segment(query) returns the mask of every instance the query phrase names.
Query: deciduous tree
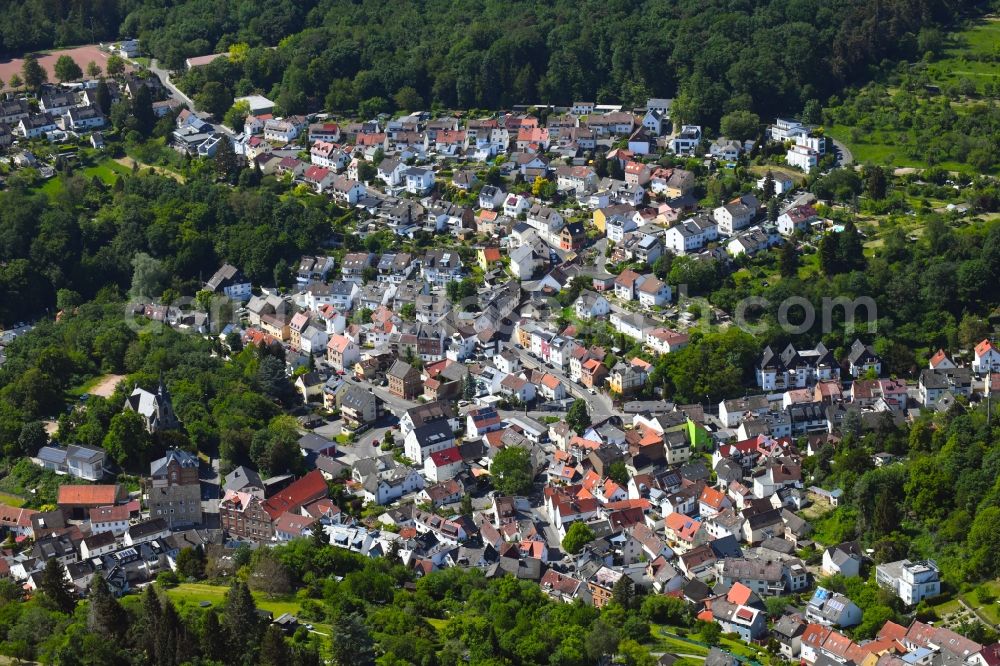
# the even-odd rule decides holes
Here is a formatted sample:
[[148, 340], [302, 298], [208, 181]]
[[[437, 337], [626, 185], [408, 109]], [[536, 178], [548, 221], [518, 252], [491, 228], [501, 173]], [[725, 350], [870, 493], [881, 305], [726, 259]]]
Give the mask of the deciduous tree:
[[54, 72], [57, 79], [63, 83], [79, 79], [83, 77], [83, 73], [80, 67], [73, 58], [68, 55], [60, 55], [54, 66]]

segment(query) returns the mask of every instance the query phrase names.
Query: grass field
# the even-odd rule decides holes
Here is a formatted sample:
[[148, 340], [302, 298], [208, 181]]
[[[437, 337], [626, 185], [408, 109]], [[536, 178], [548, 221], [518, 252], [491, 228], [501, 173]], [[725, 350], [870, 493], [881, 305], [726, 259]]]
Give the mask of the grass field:
[[24, 498], [8, 493], [0, 492], [0, 504], [2, 504], [18, 508], [22, 507], [27, 502]]
[[769, 170], [774, 174], [781, 174], [790, 178], [798, 185], [803, 184], [807, 178], [802, 172], [792, 168], [773, 165], [754, 165], [749, 168], [753, 173], [759, 176], [765, 176]]
[[996, 46], [1000, 41], [1000, 18], [991, 17], [983, 20], [966, 30], [955, 35], [955, 45], [945, 51], [945, 56], [932, 63], [928, 68], [929, 77], [935, 84], [953, 83], [962, 78], [968, 78], [975, 82], [980, 90], [983, 82], [1000, 74], [1000, 65], [994, 62], [981, 62], [977, 58], [981, 56], [993, 56], [996, 52]]
[[[130, 173], [130, 168], [109, 158], [105, 158], [96, 164], [76, 171], [89, 180], [96, 176], [107, 185], [111, 186], [119, 175], [126, 175]], [[63, 183], [58, 175], [49, 179], [38, 189], [51, 198], [56, 197], [62, 191]]]
[[[191, 606], [197, 606], [204, 601], [208, 601], [214, 606], [223, 606], [229, 587], [203, 583], [182, 583], [176, 587], [166, 590], [167, 595], [171, 598], [178, 607]], [[271, 598], [259, 593], [252, 593], [259, 609], [270, 611], [276, 617], [284, 613], [298, 614], [301, 607], [300, 601], [293, 596], [275, 598]], [[326, 624], [312, 622], [315, 632], [328, 636], [331, 632], [331, 627]]]
[[129, 168], [111, 159], [106, 159], [96, 165], [84, 169], [82, 173], [88, 177], [98, 176], [105, 184], [112, 185], [119, 175], [126, 175], [130, 173]]
[[[953, 85], [964, 79], [972, 80], [981, 95], [985, 81], [1000, 78], [1000, 63], [989, 60], [996, 52], [996, 45], [1000, 43], [1000, 18], [991, 17], [979, 21], [967, 29], [951, 35], [952, 43], [938, 59], [927, 65], [926, 72], [930, 84], [940, 86]], [[868, 163], [901, 167], [928, 168], [928, 164], [924, 161], [907, 156], [905, 148], [900, 142], [900, 137], [906, 132], [881, 130], [869, 133], [863, 133], [859, 141], [851, 141], [852, 128], [842, 125], [832, 125], [825, 128], [826, 134], [846, 144], [852, 153], [856, 164]], [[935, 166], [954, 171], [969, 171], [971, 166], [955, 162], [943, 162]], [[967, 102], [954, 102], [952, 106], [964, 106]], [[915, 141], [916, 137], [910, 133], [909, 142]], [[984, 62], [978, 59], [982, 56], [988, 57]]]
[[657, 625], [653, 625], [652, 632], [654, 639], [651, 647], [653, 652], [664, 652], [675, 654], [696, 655], [700, 657], [708, 656], [709, 648], [695, 643], [691, 643], [667, 633], [665, 628]]

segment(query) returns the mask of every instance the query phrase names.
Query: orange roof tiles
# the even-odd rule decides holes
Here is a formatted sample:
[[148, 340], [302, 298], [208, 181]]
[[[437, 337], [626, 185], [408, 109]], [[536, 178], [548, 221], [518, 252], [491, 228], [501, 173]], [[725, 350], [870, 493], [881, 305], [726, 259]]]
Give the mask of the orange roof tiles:
[[57, 505], [77, 505], [98, 506], [114, 504], [118, 498], [119, 490], [118, 485], [63, 485], [59, 487]]

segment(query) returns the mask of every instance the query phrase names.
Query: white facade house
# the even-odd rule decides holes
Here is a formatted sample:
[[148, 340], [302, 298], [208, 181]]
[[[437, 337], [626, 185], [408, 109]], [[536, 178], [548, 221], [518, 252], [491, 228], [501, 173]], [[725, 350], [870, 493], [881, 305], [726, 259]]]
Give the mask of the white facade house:
[[266, 141], [273, 142], [288, 143], [295, 140], [299, 134], [299, 127], [293, 123], [286, 120], [280, 120], [270, 119], [265, 121], [264, 126], [264, 137]]
[[905, 559], [899, 561], [877, 565], [876, 570], [876, 580], [879, 585], [891, 591], [907, 605], [911, 606], [918, 603], [923, 599], [940, 594], [940, 581], [938, 567], [932, 559], [914, 563]]
[[776, 222], [779, 233], [784, 236], [790, 236], [797, 232], [808, 230], [809, 226], [818, 219], [817, 211], [810, 205], [801, 205], [789, 209], [780, 215]]
[[734, 201], [719, 207], [713, 210], [713, 217], [718, 225], [718, 232], [725, 234], [730, 235], [749, 226], [753, 219], [754, 215], [754, 211], [749, 207], [738, 201]]
[[[788, 176], [783, 173], [771, 173], [774, 189], [774, 195], [782, 195], [794, 189], [794, 181]], [[757, 180], [756, 187], [761, 190], [765, 187], [767, 175]]]
[[648, 276], [637, 289], [639, 301], [642, 306], [647, 308], [657, 306], [661, 306], [669, 303], [672, 297], [672, 292], [670, 286], [653, 276]]
[[694, 152], [698, 147], [702, 139], [702, 130], [701, 126], [691, 125], [683, 125], [680, 131], [671, 141], [670, 147], [672, 151], [677, 154], [689, 154]]
[[980, 374], [984, 374], [990, 372], [1000, 372], [1000, 351], [989, 339], [985, 339], [975, 347], [974, 356], [972, 367], [973, 371]]
[[667, 230], [664, 235], [664, 243], [666, 248], [672, 251], [675, 255], [682, 256], [702, 249], [708, 243], [718, 239], [718, 224], [712, 219], [705, 216], [698, 217], [682, 221]]
[[796, 167], [808, 173], [813, 169], [817, 167], [819, 159], [819, 153], [808, 147], [796, 144], [789, 149], [786, 154], [786, 163], [790, 166]]
[[405, 170], [402, 175], [403, 179], [403, 185], [406, 191], [412, 194], [423, 194], [430, 190], [434, 184], [434, 170], [420, 167], [413, 167]]

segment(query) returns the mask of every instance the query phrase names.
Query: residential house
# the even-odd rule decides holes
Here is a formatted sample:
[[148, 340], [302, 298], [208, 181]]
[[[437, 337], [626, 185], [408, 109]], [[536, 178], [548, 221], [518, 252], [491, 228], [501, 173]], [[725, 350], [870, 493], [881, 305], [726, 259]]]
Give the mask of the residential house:
[[672, 299], [672, 292], [670, 286], [651, 275], [646, 277], [638, 288], [637, 293], [640, 304], [644, 307], [649, 308], [666, 305]]
[[808, 230], [811, 224], [818, 220], [818, 214], [813, 206], [809, 205], [800, 205], [788, 209], [779, 216], [776, 222], [779, 233], [786, 237], [791, 236], [797, 232], [804, 232]]
[[806, 607], [805, 617], [808, 621], [827, 626], [832, 626], [844, 628], [854, 626], [860, 623], [862, 618], [862, 612], [860, 608], [844, 595], [830, 591], [823, 587], [817, 587]]
[[411, 194], [420, 195], [426, 194], [433, 188], [435, 180], [433, 170], [429, 168], [419, 167], [409, 167], [401, 174], [402, 178], [402, 184], [405, 190]]
[[719, 233], [730, 235], [749, 226], [753, 219], [756, 212], [746, 205], [737, 199], [717, 208], [713, 212], [713, 216], [718, 226]]
[[974, 350], [974, 357], [972, 365], [972, 371], [978, 374], [995, 373], [1000, 373], [1000, 350], [989, 339], [985, 339], [977, 344]]
[[388, 389], [391, 394], [406, 400], [412, 400], [422, 392], [422, 381], [419, 370], [404, 361], [396, 360], [387, 373]]
[[849, 370], [852, 377], [858, 378], [872, 372], [877, 376], [881, 374], [882, 368], [882, 361], [871, 346], [867, 345], [856, 339], [852, 345], [848, 358]]
[[334, 335], [329, 338], [327, 345], [327, 360], [332, 367], [339, 372], [345, 372], [353, 366], [360, 358], [360, 351], [356, 343], [349, 337], [342, 335]]
[[864, 557], [860, 545], [855, 541], [842, 543], [836, 546], [829, 547], [824, 550], [822, 565], [822, 573], [827, 576], [840, 575], [846, 578], [859, 576], [862, 562]]
[[150, 517], [162, 519], [169, 528], [196, 525], [202, 523], [201, 487], [199, 476], [199, 463], [197, 457], [190, 453], [179, 449], [169, 449], [165, 456], [151, 463], [149, 484], [146, 490], [146, 503]]
[[671, 139], [670, 146], [670, 150], [676, 154], [691, 154], [695, 152], [700, 144], [702, 139], [702, 127], [693, 125], [683, 125], [680, 132]]
[[220, 267], [206, 283], [204, 288], [214, 293], [221, 293], [232, 301], [246, 302], [251, 296], [251, 282], [235, 267], [228, 263]]
[[576, 314], [580, 319], [589, 320], [608, 315], [610, 311], [610, 306], [608, 302], [601, 294], [587, 290], [583, 290], [580, 294], [574, 304]]
[[925, 598], [937, 596], [940, 592], [940, 585], [939, 569], [933, 560], [915, 562], [905, 559], [898, 561], [882, 564], [876, 566], [876, 580], [879, 585], [891, 591], [908, 606], [915, 605]]

